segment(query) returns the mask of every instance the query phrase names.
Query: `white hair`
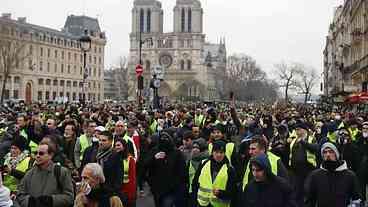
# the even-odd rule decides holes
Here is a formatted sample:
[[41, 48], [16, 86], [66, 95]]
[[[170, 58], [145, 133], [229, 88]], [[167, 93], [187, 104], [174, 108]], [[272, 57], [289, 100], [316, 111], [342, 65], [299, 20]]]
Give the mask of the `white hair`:
[[89, 163], [85, 165], [84, 169], [90, 169], [92, 172], [92, 176], [99, 179], [102, 182], [100, 183], [105, 183], [105, 178], [102, 167], [97, 163]]

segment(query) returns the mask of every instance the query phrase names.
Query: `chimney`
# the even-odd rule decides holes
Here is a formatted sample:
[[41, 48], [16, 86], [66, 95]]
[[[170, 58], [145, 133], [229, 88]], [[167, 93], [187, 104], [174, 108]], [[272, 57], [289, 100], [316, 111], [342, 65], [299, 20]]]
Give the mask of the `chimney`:
[[2, 17], [7, 19], [11, 19], [11, 13], [2, 13]]
[[26, 23], [26, 17], [18, 17], [17, 21], [21, 23]]

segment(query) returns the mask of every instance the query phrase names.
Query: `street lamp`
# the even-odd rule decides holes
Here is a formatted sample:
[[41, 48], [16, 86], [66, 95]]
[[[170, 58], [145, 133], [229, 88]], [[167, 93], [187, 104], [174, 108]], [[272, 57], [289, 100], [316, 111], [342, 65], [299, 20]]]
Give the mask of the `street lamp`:
[[[143, 31], [139, 30], [139, 65], [141, 66], [143, 65], [142, 60], [142, 47], [145, 42], [149, 42], [151, 46], [152, 44], [153, 46], [153, 42], [152, 38], [148, 38], [144, 40], [142, 40], [142, 32]], [[137, 83], [138, 89], [137, 87], [138, 97], [138, 101], [139, 109], [142, 109], [142, 89], [138, 86], [141, 85], [142, 85], [144, 81], [142, 74], [137, 76]]]
[[87, 52], [91, 50], [91, 43], [92, 41], [88, 34], [88, 30], [86, 28], [84, 35], [80, 37], [81, 49], [83, 53], [84, 59], [84, 63], [83, 67], [84, 69], [83, 78], [82, 95], [82, 103], [85, 104], [85, 80], [86, 80], [88, 76], [88, 72], [86, 64], [87, 54]]

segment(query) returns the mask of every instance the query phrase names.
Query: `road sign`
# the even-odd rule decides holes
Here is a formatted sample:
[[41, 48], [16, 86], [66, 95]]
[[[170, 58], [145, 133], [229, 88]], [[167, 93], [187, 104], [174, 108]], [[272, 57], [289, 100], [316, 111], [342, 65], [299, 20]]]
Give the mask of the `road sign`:
[[136, 67], [136, 72], [137, 76], [141, 76], [143, 73], [143, 69], [142, 65], [138, 64]]

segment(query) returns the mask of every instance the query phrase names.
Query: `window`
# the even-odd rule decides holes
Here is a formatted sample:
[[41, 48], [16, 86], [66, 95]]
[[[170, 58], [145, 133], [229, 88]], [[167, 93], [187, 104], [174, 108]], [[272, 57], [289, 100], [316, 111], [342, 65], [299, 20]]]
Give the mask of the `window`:
[[52, 93], [53, 100], [55, 100], [57, 95], [57, 93], [55, 92]]
[[73, 87], [77, 87], [78, 83], [77, 81], [73, 81]]
[[65, 81], [64, 80], [60, 80], [60, 86], [64, 86], [65, 85]]
[[45, 98], [46, 100], [50, 100], [50, 93], [51, 92], [47, 91], [45, 93]]
[[65, 72], [64, 71], [64, 66], [65, 65], [61, 64], [61, 73]]
[[19, 91], [17, 90], [13, 90], [13, 98], [15, 99], [19, 99]]
[[55, 63], [54, 68], [54, 72], [57, 73], [57, 63]]
[[33, 64], [32, 59], [29, 59], [28, 61], [29, 69], [32, 70], [33, 70]]
[[94, 49], [94, 53], [97, 53], [97, 47], [95, 45]]
[[50, 58], [51, 50], [49, 49], [47, 49], [47, 57]]
[[29, 47], [29, 54], [32, 55], [33, 55], [33, 46], [31, 44]]
[[40, 51], [40, 55], [42, 58], [43, 54], [43, 48], [41, 46]]
[[70, 99], [70, 93], [68, 92], [67, 91], [66, 96], [68, 99], [69, 101]]
[[70, 74], [70, 65], [68, 65], [67, 69], [67, 73]]
[[68, 52], [68, 60], [72, 59], [71, 58], [71, 54], [72, 53]]
[[42, 101], [42, 95], [43, 95], [42, 91], [38, 91], [38, 100], [41, 101]]
[[61, 59], [64, 59], [64, 51], [62, 51], [61, 54]]
[[89, 56], [89, 63], [91, 63], [92, 62], [92, 58], [90, 54]]
[[48, 61], [47, 66], [47, 72], [50, 72], [50, 63]]
[[98, 77], [102, 76], [101, 75], [101, 68], [99, 68], [98, 73]]
[[43, 85], [44, 83], [44, 79], [39, 79], [38, 82], [39, 85]]
[[58, 80], [54, 79], [56, 80], [53, 80], [53, 85], [56, 86], [58, 85]]
[[74, 74], [77, 74], [77, 70], [75, 64], [74, 67]]
[[43, 62], [41, 60], [40, 63], [39, 68], [41, 72], [43, 69]]
[[16, 76], [15, 78], [14, 76], [14, 82], [15, 84], [19, 84], [20, 82], [20, 77]]
[[64, 97], [64, 93], [62, 92], [60, 92], [59, 95], [59, 97]]
[[74, 60], [76, 63], [77, 59], [77, 53], [75, 53], [74, 56]]
[[100, 46], [99, 49], [99, 53], [102, 53], [102, 50]]
[[181, 60], [180, 63], [180, 69], [183, 70], [185, 69], [185, 64], [184, 60]]
[[51, 80], [50, 79], [46, 79], [46, 85], [49, 85], [47, 86], [51, 85]]
[[67, 87], [71, 87], [71, 81], [67, 81], [66, 84]]
[[76, 99], [76, 93], [74, 91], [72, 95], [72, 100], [75, 101]]
[[144, 11], [142, 8], [140, 11], [140, 31], [143, 32], [144, 32]]
[[147, 14], [147, 32], [150, 33], [151, 31], [151, 11], [152, 10], [148, 9]]
[[94, 68], [93, 71], [93, 76], [96, 76], [96, 68]]
[[79, 82], [79, 87], [82, 88], [83, 86], [83, 82]]
[[189, 7], [188, 14], [188, 32], [191, 32], [192, 30], [192, 11]]
[[185, 10], [186, 9], [182, 8], [181, 15], [181, 32], [185, 32]]
[[101, 64], [102, 63], [101, 58], [100, 56], [99, 58], [99, 64]]
[[94, 64], [98, 63], [97, 62], [97, 58], [95, 56], [94, 58]]
[[54, 55], [55, 58], [59, 57], [58, 56], [58, 52], [59, 51], [55, 50]]
[[191, 60], [187, 60], [187, 70], [191, 70], [192, 68], [192, 64]]

